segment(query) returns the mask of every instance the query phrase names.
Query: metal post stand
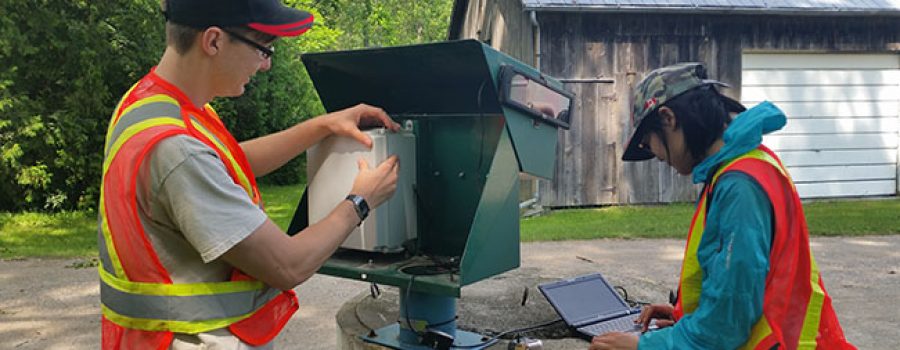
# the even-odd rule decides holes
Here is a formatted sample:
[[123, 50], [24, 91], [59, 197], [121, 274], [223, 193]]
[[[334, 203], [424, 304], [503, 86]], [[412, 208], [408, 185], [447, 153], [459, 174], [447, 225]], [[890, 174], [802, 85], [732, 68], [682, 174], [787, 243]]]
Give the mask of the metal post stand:
[[[494, 344], [497, 340], [487, 339], [479, 334], [456, 329], [456, 298], [411, 291], [405, 288], [400, 289], [400, 308], [399, 321], [394, 324], [375, 330], [375, 337], [363, 336], [362, 340], [395, 349], [417, 350], [455, 348], [472, 349], [483, 349]], [[445, 339], [449, 339], [451, 346], [447, 344]]]

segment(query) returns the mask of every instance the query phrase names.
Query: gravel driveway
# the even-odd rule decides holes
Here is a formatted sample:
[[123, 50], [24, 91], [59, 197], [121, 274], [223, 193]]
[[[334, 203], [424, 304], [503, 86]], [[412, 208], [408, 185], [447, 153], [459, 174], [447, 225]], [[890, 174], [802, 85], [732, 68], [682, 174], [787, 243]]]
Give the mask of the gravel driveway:
[[[29, 259], [0, 262], [0, 349], [96, 349], [99, 343], [99, 317], [98, 277], [95, 268], [82, 268], [83, 260]], [[813, 250], [847, 337], [861, 349], [900, 349], [900, 313], [897, 306], [900, 294], [900, 235], [844, 238], [813, 238]], [[530, 243], [522, 244], [522, 267], [545, 276], [567, 277], [598, 270], [608, 275], [629, 276], [660, 285], [675, 285], [684, 242], [675, 240], [603, 240]], [[320, 275], [316, 275], [297, 289], [302, 307], [276, 341], [280, 349], [334, 349], [336, 342], [335, 312], [346, 301], [369, 288], [365, 283]], [[463, 289], [463, 299], [468, 288], [477, 288], [477, 284]]]

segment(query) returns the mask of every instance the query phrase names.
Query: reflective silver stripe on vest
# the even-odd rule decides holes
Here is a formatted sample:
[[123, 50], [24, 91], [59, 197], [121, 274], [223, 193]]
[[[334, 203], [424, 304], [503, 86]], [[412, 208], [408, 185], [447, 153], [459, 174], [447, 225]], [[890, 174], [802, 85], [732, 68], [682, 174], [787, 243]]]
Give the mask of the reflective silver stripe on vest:
[[192, 322], [228, 318], [246, 315], [258, 309], [281, 293], [278, 289], [271, 288], [251, 291], [193, 296], [162, 296], [133, 294], [117, 290], [101, 280], [100, 296], [102, 304], [111, 310], [123, 316], [134, 318]]
[[115, 126], [106, 143], [104, 154], [108, 155], [110, 145], [113, 145], [120, 135], [129, 127], [143, 121], [156, 118], [171, 118], [181, 120], [181, 108], [176, 104], [168, 102], [151, 102], [136, 108], [119, 117], [118, 121]]
[[[150, 119], [165, 118], [181, 121], [181, 109], [179, 105], [168, 102], [152, 102], [133, 109], [120, 116], [112, 132], [106, 142], [104, 153], [104, 159], [109, 158], [109, 147], [114, 144], [124, 131], [136, 124]], [[108, 253], [107, 247], [107, 243], [104, 237], [102, 229], [103, 222], [102, 213], [98, 215], [98, 243], [100, 263], [103, 269], [111, 274], [115, 275], [114, 267], [111, 258]]]
[[[182, 296], [138, 294], [117, 289], [101, 278], [100, 290], [101, 302], [106, 308], [119, 315], [130, 318], [168, 321], [195, 322], [233, 318], [248, 315], [262, 307], [280, 294], [279, 290], [267, 287], [255, 290], [224, 293], [203, 294]], [[121, 116], [109, 135], [104, 156], [109, 157], [110, 147], [115, 144], [125, 131], [139, 123], [151, 120], [161, 120], [169, 119], [182, 122], [181, 111], [179, 105], [168, 102], [151, 102], [136, 108]], [[99, 219], [98, 232], [98, 245], [102, 271], [115, 276], [113, 261], [108, 249], [109, 242], [103, 237], [102, 214]]]
[[115, 270], [113, 266], [112, 261], [108, 253], [107, 243], [105, 237], [103, 233], [103, 221], [102, 214], [98, 214], [98, 249], [100, 264], [103, 269], [110, 274], [114, 276], [116, 275]]

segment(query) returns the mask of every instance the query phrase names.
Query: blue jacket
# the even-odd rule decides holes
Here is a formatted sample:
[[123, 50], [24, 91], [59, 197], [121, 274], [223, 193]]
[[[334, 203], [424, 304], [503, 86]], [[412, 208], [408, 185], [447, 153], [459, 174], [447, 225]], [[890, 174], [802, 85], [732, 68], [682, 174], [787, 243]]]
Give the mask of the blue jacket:
[[[699, 305], [693, 313], [685, 315], [674, 326], [646, 333], [640, 337], [638, 349], [734, 349], [745, 343], [753, 326], [762, 315], [765, 283], [769, 265], [769, 255], [772, 239], [772, 206], [760, 185], [746, 174], [734, 172], [724, 174], [719, 178], [709, 203], [705, 230], [698, 248], [698, 258], [703, 274], [701, 295]], [[706, 183], [723, 163], [756, 148], [762, 142], [762, 135], [782, 128], [787, 123], [784, 114], [770, 102], [764, 102], [736, 116], [723, 135], [724, 146], [692, 169], [693, 183]]]

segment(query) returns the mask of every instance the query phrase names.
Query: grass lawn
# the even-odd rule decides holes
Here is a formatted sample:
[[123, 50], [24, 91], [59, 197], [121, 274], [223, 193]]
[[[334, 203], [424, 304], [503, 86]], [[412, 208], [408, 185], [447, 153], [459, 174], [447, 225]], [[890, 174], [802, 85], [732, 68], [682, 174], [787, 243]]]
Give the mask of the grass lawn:
[[[685, 238], [693, 211], [692, 204], [671, 204], [673, 205], [608, 207], [593, 209], [579, 209], [555, 211], [546, 215], [521, 220], [522, 241], [536, 241], [603, 238]], [[0, 259], [12, 259], [30, 257], [96, 257], [96, 214], [83, 212], [51, 213], [0, 213]], [[873, 235], [900, 234], [900, 198], [868, 200], [817, 201], [804, 204], [811, 234], [821, 236], [848, 235]], [[283, 229], [287, 228], [303, 190], [301, 185], [289, 186], [261, 186], [267, 211], [274, 221]]]
[[[521, 235], [523, 241], [534, 241], [588, 239], [606, 237], [629, 238], [685, 238], [693, 215], [694, 208], [693, 204], [681, 203], [677, 204], [654, 206], [627, 206], [590, 209], [561, 210], [542, 216], [523, 219], [521, 223]], [[843, 236], [900, 234], [900, 198], [888, 199], [817, 201], [803, 203], [810, 234], [814, 236]]]
[[53, 214], [37, 213], [0, 213], [0, 259], [32, 257], [96, 257], [97, 241], [97, 215], [81, 212], [66, 212]]
[[575, 209], [554, 211], [548, 214], [521, 220], [521, 240], [526, 241], [537, 241], [606, 238], [664, 238], [685, 237], [693, 212], [693, 205], [680, 204], [645, 206], [621, 206], [586, 209]]

